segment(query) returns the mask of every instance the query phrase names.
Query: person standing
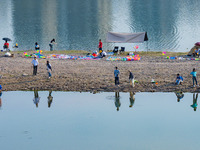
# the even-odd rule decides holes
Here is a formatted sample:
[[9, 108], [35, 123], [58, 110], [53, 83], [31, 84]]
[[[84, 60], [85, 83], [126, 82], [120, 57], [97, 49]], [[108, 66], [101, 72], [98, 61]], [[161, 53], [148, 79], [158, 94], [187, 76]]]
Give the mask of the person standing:
[[194, 83], [195, 81], [197, 86], [197, 84], [196, 73], [197, 75], [195, 68], [193, 68], [193, 70], [190, 74], [192, 75], [193, 83], [193, 87], [195, 87], [195, 83]]
[[37, 59], [36, 58], [35, 56], [33, 60], [32, 59], [33, 71], [33, 75], [36, 75], [37, 73], [37, 68], [39, 63]]
[[133, 88], [134, 86], [134, 77], [131, 71], [129, 69], [129, 78], [130, 84]]
[[119, 75], [120, 73], [117, 67], [116, 66], [114, 71], [115, 81], [115, 85], [119, 86]]
[[55, 39], [52, 39], [50, 42], [49, 47], [50, 45], [50, 51], [53, 51], [53, 44], [55, 44]]
[[[102, 48], [103, 44], [101, 41], [101, 39], [99, 39], [99, 46], [98, 46], [100, 54], [102, 52]], [[100, 51], [101, 51], [101, 52], [100, 53]]]
[[49, 77], [50, 79], [52, 75], [51, 74], [52, 68], [50, 63], [49, 62], [48, 60], [46, 64]]

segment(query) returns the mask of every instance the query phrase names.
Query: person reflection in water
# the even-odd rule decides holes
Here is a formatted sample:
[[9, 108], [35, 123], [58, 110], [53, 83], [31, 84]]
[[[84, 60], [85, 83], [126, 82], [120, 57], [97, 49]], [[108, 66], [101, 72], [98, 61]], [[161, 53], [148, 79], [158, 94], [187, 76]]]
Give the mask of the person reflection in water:
[[50, 109], [51, 104], [53, 100], [53, 97], [51, 95], [52, 91], [50, 89], [49, 94], [48, 98], [47, 96], [48, 100], [48, 106]]
[[135, 93], [134, 92], [130, 92], [130, 96], [129, 100], [130, 98], [130, 103], [129, 107], [131, 108], [134, 104], [135, 100]]
[[197, 93], [195, 97], [195, 93], [193, 93], [193, 104], [191, 106], [194, 110], [195, 112], [197, 108], [197, 107], [198, 103], [197, 105], [198, 93]]
[[177, 97], [177, 102], [180, 102], [180, 98], [181, 100], [184, 96], [183, 92], [175, 92], [175, 93]]
[[119, 107], [121, 106], [120, 99], [119, 92], [115, 92], [115, 106], [117, 107], [117, 111], [119, 111]]
[[1, 100], [2, 92], [1, 90], [0, 93], [0, 109], [2, 105], [2, 98]]
[[38, 106], [38, 105], [40, 98], [38, 94], [38, 90], [36, 89], [34, 89], [34, 97], [33, 101], [36, 106], [37, 108]]
[[2, 98], [1, 100], [2, 92], [2, 86], [0, 84], [0, 108], [2, 105]]

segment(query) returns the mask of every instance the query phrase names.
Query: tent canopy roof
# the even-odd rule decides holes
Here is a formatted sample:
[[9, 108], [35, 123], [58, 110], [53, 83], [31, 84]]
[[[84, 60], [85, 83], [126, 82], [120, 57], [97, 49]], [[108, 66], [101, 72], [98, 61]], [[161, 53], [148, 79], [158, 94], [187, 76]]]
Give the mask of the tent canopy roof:
[[130, 33], [119, 33], [113, 32], [109, 32], [107, 33], [107, 37], [106, 41], [108, 42], [117, 43], [143, 43], [144, 41], [148, 41], [148, 39], [147, 32]]

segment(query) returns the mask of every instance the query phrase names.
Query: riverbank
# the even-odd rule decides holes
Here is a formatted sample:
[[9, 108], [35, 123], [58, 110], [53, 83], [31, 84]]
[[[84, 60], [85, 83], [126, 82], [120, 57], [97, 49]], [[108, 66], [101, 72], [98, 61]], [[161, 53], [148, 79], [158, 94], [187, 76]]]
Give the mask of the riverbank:
[[[53, 69], [51, 80], [47, 78], [46, 59], [39, 59], [38, 76], [32, 76], [32, 66], [31, 64], [32, 58], [22, 58], [22, 52], [13, 52], [15, 57], [3, 57], [4, 53], [1, 51], [0, 58], [0, 83], [5, 91], [29, 90], [33, 90], [36, 88], [39, 90], [69, 91], [89, 91], [93, 92], [100, 91], [112, 92], [115, 91], [126, 92], [130, 91], [141, 92], [172, 92], [181, 90], [184, 92], [196, 92], [200, 91], [199, 87], [192, 88], [192, 78], [190, 74], [193, 68], [197, 68], [197, 80], [200, 82], [200, 77], [198, 77], [200, 73], [200, 62], [192, 60], [176, 60], [166, 59], [161, 52], [139, 52], [140, 56], [142, 57], [140, 61], [108, 61], [104, 58], [100, 60], [74, 60], [66, 59], [62, 60], [58, 59], [49, 59]], [[85, 55], [87, 51], [57, 51], [55, 52], [44, 52], [43, 54], [47, 55], [51, 53], [57, 53], [77, 55]], [[120, 87], [116, 87], [114, 84], [114, 79], [113, 74], [115, 66], [118, 66], [120, 73]], [[128, 70], [132, 71], [138, 83], [136, 83], [134, 88], [130, 87], [128, 77]], [[180, 73], [184, 79], [183, 85], [175, 85], [176, 73]], [[172, 52], [166, 54], [170, 56], [182, 56], [187, 53], [172, 53]], [[156, 86], [150, 82], [152, 78], [158, 83]]]

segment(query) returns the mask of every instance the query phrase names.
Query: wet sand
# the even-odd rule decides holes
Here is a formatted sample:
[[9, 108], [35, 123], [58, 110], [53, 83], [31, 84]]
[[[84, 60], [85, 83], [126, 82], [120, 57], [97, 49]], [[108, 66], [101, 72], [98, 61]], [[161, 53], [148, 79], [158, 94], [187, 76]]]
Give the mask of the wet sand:
[[[52, 74], [52, 78], [48, 80], [48, 76], [46, 68], [46, 59], [38, 59], [39, 63], [38, 74], [35, 76], [31, 75], [33, 70], [31, 64], [32, 58], [21, 58], [22, 54], [17, 54], [16, 52], [15, 57], [0, 57], [0, 83], [5, 91], [28, 90], [34, 90], [35, 87], [39, 90], [69, 91], [88, 91], [93, 92], [104, 91], [108, 92], [115, 91], [126, 92], [130, 91], [141, 92], [171, 92], [175, 91], [192, 92], [196, 92], [200, 91], [199, 87], [192, 88], [192, 78], [190, 74], [192, 68], [196, 68], [197, 72], [197, 79], [200, 83], [200, 61], [182, 60], [170, 60], [165, 58], [161, 56], [142, 56], [142, 59], [139, 61], [108, 61], [104, 58], [100, 60], [71, 60], [67, 59], [63, 60], [55, 59], [49, 59], [53, 69]], [[115, 65], [119, 68], [120, 74], [119, 78], [120, 82], [120, 87], [116, 87], [114, 84], [114, 74], [113, 74]], [[134, 88], [130, 87], [128, 76], [129, 78], [128, 70], [130, 69], [139, 83], [136, 83]], [[180, 73], [184, 79], [183, 85], [175, 85], [176, 73]], [[152, 78], [159, 83], [156, 85], [151, 83]]]

